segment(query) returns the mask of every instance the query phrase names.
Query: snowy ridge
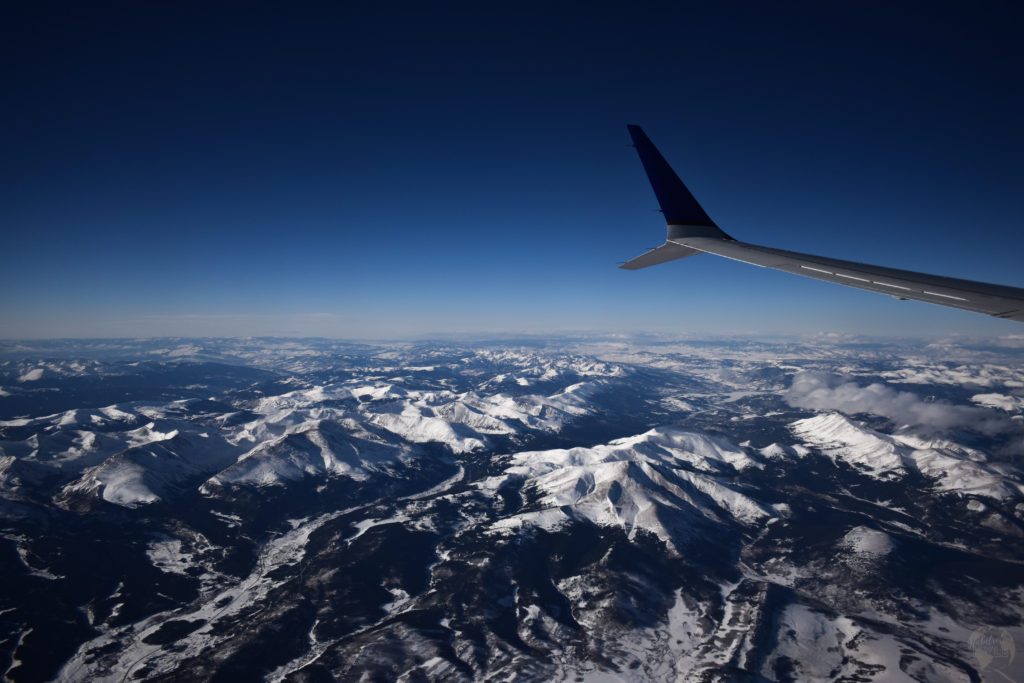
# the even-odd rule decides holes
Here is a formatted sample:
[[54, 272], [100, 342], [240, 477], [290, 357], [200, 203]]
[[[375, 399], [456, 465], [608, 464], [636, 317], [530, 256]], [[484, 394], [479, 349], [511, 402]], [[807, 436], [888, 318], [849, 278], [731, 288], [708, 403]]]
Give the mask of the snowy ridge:
[[519, 430], [523, 427], [536, 430], [556, 432], [573, 419], [594, 413], [592, 398], [601, 392], [609, 390], [611, 386], [608, 381], [599, 379], [574, 384], [549, 396], [533, 394], [515, 396], [504, 393], [481, 397], [473, 391], [459, 397], [459, 402], [478, 414], [485, 415], [497, 421], [491, 425], [499, 429], [498, 424], [504, 425], [505, 433], [512, 433], [518, 430], [513, 424], [520, 423]]
[[[479, 451], [488, 445], [492, 436], [512, 437], [527, 430], [555, 432], [572, 420], [593, 413], [592, 398], [609, 389], [607, 376], [623, 375], [621, 369], [602, 363], [576, 359], [573, 363], [550, 362], [528, 371], [547, 381], [585, 376], [585, 380], [571, 383], [549, 394], [481, 395], [477, 390], [465, 391], [409, 389], [393, 378], [360, 378], [334, 384], [315, 385], [259, 398], [247, 406], [206, 405], [201, 402], [175, 401], [165, 404], [117, 404], [95, 409], [75, 409], [40, 417], [4, 421], [0, 426], [27, 435], [20, 440], [5, 440], [0, 448], [0, 486], [13, 496], [25, 482], [40, 482], [57, 474], [56, 500], [63, 506], [87, 506], [89, 500], [101, 500], [128, 508], [155, 502], [179, 492], [185, 483], [197, 479], [202, 491], [211, 496], [227, 484], [269, 486], [307, 478], [348, 477], [362, 480], [386, 462], [399, 462], [418, 454], [415, 444], [442, 444], [455, 454]], [[514, 357], [498, 354], [490, 362]]]
[[28, 420], [18, 427], [31, 435], [19, 441], [5, 441], [1, 454], [7, 454], [0, 479], [0, 490], [6, 495], [18, 497], [28, 482], [56, 481], [53, 498], [60, 506], [77, 505], [88, 499], [98, 499], [128, 507], [155, 502], [186, 480], [219, 469], [234, 460], [240, 451], [216, 435], [212, 437], [194, 422], [179, 415], [182, 408], [179, 401], [161, 407], [142, 404], [108, 406], [104, 408], [73, 410]]
[[982, 363], [958, 364], [921, 359], [915, 359], [902, 368], [881, 373], [882, 377], [892, 382], [923, 384], [976, 385], [989, 387], [993, 386], [1006, 385], [1019, 387], [1024, 386], [1024, 371], [1016, 367]]
[[[1005, 357], [1005, 367], [941, 355], [929, 360], [917, 345], [906, 352], [786, 342], [673, 343], [583, 339], [555, 345], [529, 341], [519, 348], [442, 344], [346, 345], [320, 340], [167, 340], [138, 347], [155, 352], [127, 385], [135, 402], [103, 392], [81, 377], [135, 372], [126, 361], [56, 371], [40, 357], [0, 366], [8, 409], [0, 426], [0, 540], [12, 561], [5, 606], [11, 680], [638, 680], [987, 680], [1003, 659], [981, 672], [977, 640], [1024, 639], [1021, 628], [1024, 507], [1017, 470], [1019, 354]], [[909, 386], [895, 397], [911, 405], [959, 406], [960, 421], [922, 424], [868, 411], [872, 421], [821, 413], [829, 406], [799, 406], [786, 399], [797, 372], [843, 373], [855, 387], [904, 370], [946, 374], [974, 385]], [[64, 376], [83, 392], [80, 406], [56, 400]], [[985, 413], [977, 404], [1001, 408], [984, 430], [970, 420]], [[18, 383], [18, 376], [42, 368], [40, 379]], [[48, 643], [67, 642], [66, 652], [53, 657]], [[1007, 677], [1024, 678], [1019, 657]], [[157, 375], [167, 384], [139, 389]]]
[[903, 449], [890, 437], [862, 427], [843, 415], [836, 413], [829, 413], [794, 422], [791, 426], [793, 433], [807, 444], [818, 448], [832, 459], [844, 461], [878, 478], [885, 479], [899, 478], [906, 474]]
[[455, 453], [471, 452], [486, 447], [489, 435], [513, 435], [525, 428], [556, 432], [573, 419], [590, 413], [589, 399], [609, 387], [602, 379], [575, 384], [550, 396], [537, 395], [511, 396], [504, 394], [482, 397], [474, 391], [458, 394], [448, 391], [409, 391], [388, 381], [371, 384], [356, 381], [349, 385], [322, 386], [292, 392], [260, 400], [253, 410], [261, 418], [244, 424], [228, 438], [231, 442], [271, 443], [315, 420], [353, 425], [359, 422], [361, 430], [378, 426], [409, 443], [443, 443]]
[[983, 394], [976, 394], [971, 397], [971, 401], [986, 407], [996, 408], [1011, 413], [1021, 413], [1024, 409], [1024, 396], [1008, 395], [997, 393], [987, 393]]
[[371, 417], [372, 422], [412, 442], [419, 443], [434, 442], [445, 443], [456, 453], [463, 453], [484, 448], [484, 441], [476, 436], [474, 432], [463, 423], [465, 429], [457, 431], [453, 424], [442, 418], [424, 414], [417, 406], [409, 405], [399, 414], [381, 414]]
[[1005, 498], [1022, 495], [1021, 485], [1006, 475], [1019, 476], [1003, 466], [1000, 471], [987, 465], [982, 453], [947, 440], [927, 439], [911, 433], [882, 434], [859, 424], [836, 412], [796, 421], [790, 425], [791, 430], [809, 446], [815, 448], [835, 461], [848, 463], [868, 475], [885, 480], [901, 479], [910, 470], [919, 472], [932, 479], [939, 490], [999, 498]]
[[698, 515], [718, 524], [729, 518], [742, 524], [762, 523], [774, 514], [752, 499], [716, 479], [711, 473], [732, 473], [757, 464], [741, 450], [720, 439], [669, 428], [662, 428], [593, 447], [518, 453], [513, 456], [503, 476], [489, 479], [481, 484], [482, 489], [495, 491], [509, 482], [525, 480], [524, 490], [537, 492], [537, 500], [524, 512], [497, 521], [492, 527], [497, 530], [515, 529], [525, 524], [555, 529], [571, 520], [587, 520], [597, 525], [621, 527], [631, 539], [640, 530], [651, 532], [671, 546], [679, 531], [665, 527], [663, 520], [681, 512], [686, 516]]
[[209, 479], [201, 488], [202, 493], [211, 494], [225, 484], [250, 484], [258, 486], [280, 485], [307, 477], [324, 478], [330, 476], [345, 476], [359, 480], [364, 479], [382, 463], [412, 456], [414, 451], [399, 440], [386, 438], [379, 433], [368, 431], [352, 420], [345, 420], [338, 423], [332, 421], [310, 420], [291, 429], [281, 436], [262, 443], [244, 454], [233, 464]]
[[474, 392], [465, 393], [410, 391], [389, 382], [314, 387], [260, 400], [253, 410], [261, 418], [243, 424], [227, 438], [231, 443], [256, 443], [233, 466], [211, 478], [203, 490], [208, 492], [225, 483], [273, 485], [305, 477], [330, 475], [363, 478], [366, 472], [385, 460], [406, 458], [413, 452], [408, 444], [435, 443], [447, 445], [456, 455], [485, 448], [488, 435], [513, 435], [526, 428], [555, 432], [572, 419], [589, 413], [588, 398], [608, 388], [600, 379], [571, 386], [551, 396], [531, 395], [512, 397], [503, 394], [483, 398]]
[[62, 487], [55, 498], [60, 504], [69, 505], [75, 500], [83, 498], [100, 498], [112, 504], [130, 507], [156, 502], [177, 491], [184, 482], [223, 467], [235, 459], [238, 450], [222, 440], [193, 434], [188, 439], [176, 431], [161, 433], [143, 428], [152, 439], [147, 441], [136, 432], [129, 435], [129, 448], [108, 458], [100, 464], [86, 469], [79, 478]]

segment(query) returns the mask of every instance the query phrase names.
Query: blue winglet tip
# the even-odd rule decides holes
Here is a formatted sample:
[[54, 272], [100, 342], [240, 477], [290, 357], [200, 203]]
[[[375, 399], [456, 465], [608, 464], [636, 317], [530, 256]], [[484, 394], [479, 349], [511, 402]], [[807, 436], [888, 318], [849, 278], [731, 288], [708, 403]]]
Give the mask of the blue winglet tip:
[[627, 127], [666, 220], [671, 225], [705, 226], [717, 228], [716, 224], [709, 217], [639, 125], [629, 124]]

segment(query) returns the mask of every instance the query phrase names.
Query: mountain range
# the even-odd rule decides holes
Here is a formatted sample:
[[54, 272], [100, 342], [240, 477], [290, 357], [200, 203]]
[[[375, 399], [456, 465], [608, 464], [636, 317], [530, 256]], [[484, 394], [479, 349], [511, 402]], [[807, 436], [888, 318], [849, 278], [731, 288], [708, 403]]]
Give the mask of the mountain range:
[[931, 341], [816, 338], [769, 341], [594, 337], [379, 344], [284, 339], [60, 341], [0, 344], [0, 565], [1, 666], [7, 680], [653, 680], [998, 680], [1024, 677], [1014, 644], [1024, 642], [1024, 344], [1017, 339]]

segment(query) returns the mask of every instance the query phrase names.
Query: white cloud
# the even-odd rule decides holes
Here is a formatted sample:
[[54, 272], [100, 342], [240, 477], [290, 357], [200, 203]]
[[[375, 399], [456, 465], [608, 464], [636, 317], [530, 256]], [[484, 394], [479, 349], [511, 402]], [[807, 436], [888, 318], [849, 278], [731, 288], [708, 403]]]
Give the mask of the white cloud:
[[914, 393], [895, 390], [884, 384], [876, 383], [864, 386], [827, 373], [807, 371], [795, 374], [792, 385], [784, 397], [791, 406], [819, 410], [833, 410], [848, 414], [867, 413], [884, 417], [900, 425], [923, 427], [936, 431], [963, 428], [990, 435], [1015, 431], [1021, 428], [1006, 416], [986, 408], [953, 404], [947, 401], [926, 402]]

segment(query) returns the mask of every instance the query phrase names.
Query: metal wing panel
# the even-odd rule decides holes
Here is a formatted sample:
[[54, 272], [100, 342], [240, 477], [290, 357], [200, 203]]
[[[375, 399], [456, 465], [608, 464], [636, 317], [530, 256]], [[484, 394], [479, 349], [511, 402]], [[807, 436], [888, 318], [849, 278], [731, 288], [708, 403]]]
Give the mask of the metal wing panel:
[[624, 269], [633, 270], [704, 252], [752, 264], [889, 295], [901, 299], [912, 299], [1024, 322], [1024, 289], [870, 265], [771, 248], [735, 241], [714, 224], [643, 131], [638, 126], [628, 126], [629, 131], [666, 220], [668, 231], [666, 243], [622, 265]]
[[702, 251], [668, 242], [620, 265], [619, 267], [628, 270], [635, 270], [702, 253]]
[[912, 299], [986, 314], [1024, 322], [1024, 289], [920, 273], [805, 254], [734, 241], [711, 238], [695, 237], [673, 240], [676, 244], [751, 264], [885, 294], [902, 299]]

